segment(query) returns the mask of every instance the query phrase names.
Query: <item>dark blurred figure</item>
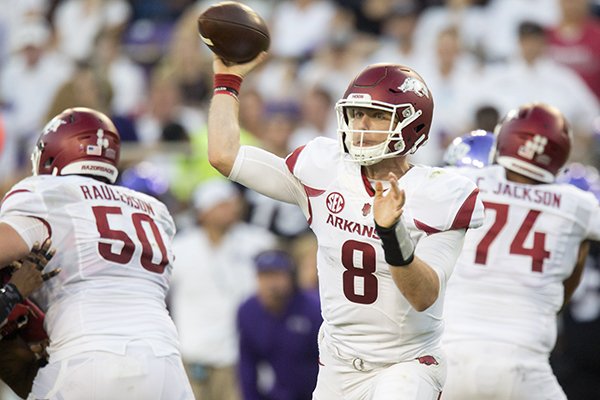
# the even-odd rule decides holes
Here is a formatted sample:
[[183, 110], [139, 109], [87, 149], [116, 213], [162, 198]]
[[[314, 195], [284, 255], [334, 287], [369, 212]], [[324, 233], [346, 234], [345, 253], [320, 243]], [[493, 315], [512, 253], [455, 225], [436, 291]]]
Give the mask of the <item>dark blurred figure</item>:
[[[598, 338], [600, 334], [600, 242], [591, 242], [589, 252], [579, 286], [569, 302], [560, 315], [561, 328], [556, 348], [551, 357], [552, 367], [555, 371], [560, 384], [569, 399], [580, 400], [595, 400], [600, 398], [600, 342]], [[596, 168], [578, 163], [571, 163], [565, 167], [563, 172], [557, 177], [557, 182], [571, 184], [592, 193], [600, 200], [600, 181], [599, 174]]]
[[131, 5], [133, 13], [132, 20], [147, 19], [165, 22], [174, 22], [185, 10], [189, 6], [194, 3], [194, 0], [127, 0]]
[[475, 125], [474, 128], [478, 129], [482, 129], [489, 132], [493, 132], [495, 128], [499, 121], [500, 117], [499, 111], [494, 106], [488, 105], [483, 105], [476, 110], [474, 118]]
[[600, 243], [592, 242], [581, 283], [570, 302], [562, 314], [562, 333], [559, 338], [558, 345], [551, 359], [552, 365], [561, 386], [569, 399], [584, 400], [596, 400], [600, 398], [600, 349], [600, 287]]
[[139, 142], [144, 145], [150, 146], [163, 142], [187, 142], [193, 132], [204, 125], [204, 117], [201, 111], [184, 103], [181, 88], [175, 78], [173, 70], [169, 68], [158, 68], [152, 72], [148, 97], [143, 111], [136, 119], [136, 128]]
[[388, 62], [400, 62], [404, 65], [412, 66], [416, 66], [422, 55], [417, 46], [415, 38], [415, 31], [419, 17], [419, 8], [415, 2], [407, 2], [395, 6], [386, 14], [381, 27], [380, 46], [370, 57], [369, 63]]
[[237, 319], [240, 341], [240, 353], [239, 370], [244, 400], [310, 400], [315, 386], [318, 370], [318, 357], [317, 336], [321, 322], [320, 307], [316, 296], [298, 289], [294, 277], [296, 267], [288, 253], [280, 250], [269, 250], [259, 254], [255, 259], [255, 263], [258, 275], [258, 285], [257, 294], [249, 299], [240, 306]]
[[378, 35], [382, 33], [382, 28], [385, 20], [394, 7], [401, 7], [405, 4], [409, 4], [415, 3], [419, 11], [426, 7], [425, 2], [421, 1], [414, 2], [410, 0], [384, 1], [378, 0], [336, 0], [336, 3], [340, 6], [351, 11], [355, 19], [355, 26], [358, 31], [369, 34]]
[[[263, 227], [285, 240], [291, 240], [309, 231], [308, 224], [304, 215], [296, 205], [278, 201], [252, 190], [244, 190], [244, 196], [248, 204], [248, 211], [245, 219], [251, 224]], [[292, 143], [293, 136], [300, 121], [300, 107], [295, 102], [271, 102], [264, 105], [263, 127], [259, 137], [262, 147], [284, 158], [298, 143]]]

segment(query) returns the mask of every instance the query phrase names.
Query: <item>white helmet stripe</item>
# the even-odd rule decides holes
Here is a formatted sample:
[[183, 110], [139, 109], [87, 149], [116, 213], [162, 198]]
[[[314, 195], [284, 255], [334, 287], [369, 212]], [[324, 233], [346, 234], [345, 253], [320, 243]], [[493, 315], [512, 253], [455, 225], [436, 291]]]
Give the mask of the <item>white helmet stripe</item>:
[[116, 180], [118, 175], [118, 171], [116, 167], [110, 164], [100, 161], [84, 160], [71, 163], [66, 166], [60, 171], [59, 175], [90, 175], [102, 177], [108, 179], [110, 183], [114, 183]]

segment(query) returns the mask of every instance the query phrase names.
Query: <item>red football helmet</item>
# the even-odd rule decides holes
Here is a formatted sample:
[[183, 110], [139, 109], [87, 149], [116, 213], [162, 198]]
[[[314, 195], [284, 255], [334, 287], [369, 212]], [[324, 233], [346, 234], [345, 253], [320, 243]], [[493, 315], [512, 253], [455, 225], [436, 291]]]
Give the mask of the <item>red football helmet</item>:
[[[423, 80], [415, 71], [408, 67], [394, 64], [376, 64], [368, 67], [358, 74], [348, 87], [343, 97], [336, 105], [338, 120], [338, 133], [345, 151], [349, 153], [353, 159], [363, 165], [371, 165], [383, 159], [414, 152], [427, 141], [432, 119], [433, 109], [433, 98], [427, 86]], [[381, 110], [392, 114], [390, 125], [387, 130], [367, 131], [351, 129], [348, 123], [347, 107], [363, 107]], [[371, 146], [364, 146], [353, 144], [353, 134], [361, 135], [358, 142], [362, 144], [365, 132], [374, 133], [379, 133], [387, 135], [386, 140], [379, 144]]]
[[31, 157], [34, 175], [42, 175], [46, 174], [55, 175], [87, 175], [102, 178], [111, 183], [116, 181], [118, 174], [117, 166], [120, 153], [120, 136], [115, 126], [107, 116], [100, 112], [87, 108], [79, 107], [65, 110], [50, 121], [44, 128]]
[[567, 161], [570, 153], [572, 136], [570, 126], [565, 118], [559, 110], [549, 105], [539, 103], [525, 104], [518, 109], [510, 111], [495, 129], [497, 137], [497, 162], [507, 169], [540, 182], [549, 183], [553, 182], [557, 174]]

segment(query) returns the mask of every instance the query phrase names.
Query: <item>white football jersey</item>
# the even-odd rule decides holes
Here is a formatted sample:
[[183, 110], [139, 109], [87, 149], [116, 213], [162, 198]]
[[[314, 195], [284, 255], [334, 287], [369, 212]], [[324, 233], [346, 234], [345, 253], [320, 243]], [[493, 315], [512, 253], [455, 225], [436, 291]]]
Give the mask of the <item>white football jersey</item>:
[[[317, 258], [325, 340], [344, 353], [372, 362], [391, 363], [414, 359], [439, 346], [442, 324], [443, 293], [449, 272], [435, 265], [431, 265], [441, 278], [441, 292], [437, 302], [423, 312], [415, 311], [396, 286], [386, 263], [381, 243], [375, 232], [372, 210], [374, 191], [358, 165], [341, 152], [337, 141], [325, 138], [317, 138], [292, 153], [286, 160], [289, 169], [303, 184], [309, 198], [310, 224], [318, 239], [319, 246]], [[416, 245], [416, 256], [426, 258], [420, 251], [418, 242], [427, 235], [449, 230], [459, 230], [480, 225], [483, 217], [483, 206], [477, 198], [477, 187], [467, 179], [439, 168], [413, 166], [399, 181], [400, 188], [405, 190], [406, 200], [402, 219]]]
[[494, 165], [483, 169], [463, 168], [456, 170], [477, 183], [486, 209], [484, 225], [479, 229], [467, 231], [463, 250], [448, 285], [444, 317], [447, 322], [443, 341], [449, 343], [460, 341], [489, 340], [519, 345], [541, 353], [550, 353], [556, 341], [556, 315], [562, 305], [564, 292], [563, 283], [573, 272], [581, 242], [586, 239], [596, 240], [600, 239], [600, 208], [594, 196], [569, 184], [550, 184], [528, 185], [508, 181], [502, 166]]
[[171, 274], [173, 255], [171, 251], [171, 242], [175, 232], [174, 223], [165, 205], [152, 197], [118, 186], [105, 184], [93, 179], [76, 175], [59, 177], [43, 175], [27, 178], [14, 186], [4, 199], [0, 211], [0, 216], [24, 216], [37, 218], [45, 223], [49, 231], [56, 254], [47, 266], [46, 271], [61, 267], [61, 274], [46, 282], [34, 297], [46, 313], [45, 328], [51, 339], [49, 350], [52, 362], [81, 352], [99, 350], [125, 354], [126, 343], [140, 339], [151, 345], [156, 355], [178, 354], [177, 332], [166, 308], [165, 299]]

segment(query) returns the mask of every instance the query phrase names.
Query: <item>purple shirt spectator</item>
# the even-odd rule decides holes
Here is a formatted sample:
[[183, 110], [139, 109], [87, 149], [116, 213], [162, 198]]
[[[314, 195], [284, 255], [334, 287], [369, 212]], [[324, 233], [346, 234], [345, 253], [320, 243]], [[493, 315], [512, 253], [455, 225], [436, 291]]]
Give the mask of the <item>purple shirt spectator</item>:
[[[244, 400], [310, 400], [315, 386], [318, 370], [318, 348], [317, 341], [318, 331], [322, 321], [318, 299], [310, 293], [293, 289], [292, 264], [283, 260], [285, 253], [278, 251], [269, 251], [262, 254], [271, 256], [271, 262], [262, 263], [257, 260], [258, 280], [258, 293], [244, 302], [239, 308], [237, 322], [240, 340], [240, 351], [239, 370], [243, 396]], [[269, 299], [279, 298], [276, 302], [280, 307], [274, 305]], [[262, 259], [260, 254], [256, 260]]]

